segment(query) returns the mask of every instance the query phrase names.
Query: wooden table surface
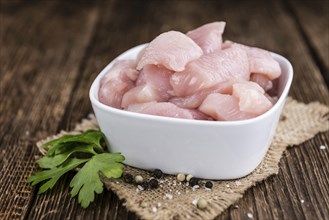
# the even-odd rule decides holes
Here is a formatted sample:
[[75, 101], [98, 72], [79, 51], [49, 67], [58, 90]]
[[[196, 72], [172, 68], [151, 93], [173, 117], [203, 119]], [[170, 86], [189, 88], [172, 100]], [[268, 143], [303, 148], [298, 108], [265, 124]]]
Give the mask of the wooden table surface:
[[[51, 0], [29, 1], [0, 0], [0, 32], [1, 36], [0, 53], [1, 70], [0, 103], [0, 219], [137, 219], [136, 215], [126, 210], [116, 195], [109, 191], [97, 196], [95, 202], [86, 209], [80, 207], [75, 198], [71, 199], [69, 192], [69, 183], [72, 173], [61, 179], [51, 192], [37, 196], [38, 187], [30, 187], [26, 180], [31, 174], [37, 170], [36, 157], [39, 153], [35, 146], [36, 141], [63, 130], [72, 129], [75, 124], [92, 112], [88, 94], [89, 88], [93, 80], [104, 66], [120, 53], [135, 45], [147, 42], [162, 32], [173, 29], [185, 32], [207, 22], [222, 20], [228, 22], [224, 38], [274, 51], [287, 57], [293, 64], [295, 74], [290, 96], [305, 103], [316, 101], [329, 105], [328, 87], [329, 83], [329, 32], [328, 0], [299, 1], [295, 0], [283, 1], [240, 1], [236, 0], [216, 1], [159, 0], [109, 1], [59, 1]], [[240, 208], [230, 208], [215, 219], [247, 219], [247, 212], [253, 213], [254, 219], [329, 219], [329, 131], [317, 135], [311, 140], [286, 152], [281, 160], [279, 175], [267, 179], [246, 192], [244, 197], [236, 203]], [[326, 150], [320, 150], [319, 145], [327, 145]]]

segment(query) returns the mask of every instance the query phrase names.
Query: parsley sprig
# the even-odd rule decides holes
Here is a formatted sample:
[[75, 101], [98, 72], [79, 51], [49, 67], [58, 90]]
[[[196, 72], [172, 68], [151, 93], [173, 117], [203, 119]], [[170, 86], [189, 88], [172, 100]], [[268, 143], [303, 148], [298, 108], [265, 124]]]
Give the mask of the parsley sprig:
[[108, 153], [104, 151], [102, 144], [104, 140], [103, 134], [100, 131], [90, 130], [77, 135], [67, 135], [51, 141], [44, 144], [44, 148], [47, 150], [47, 154], [39, 160], [39, 166], [44, 170], [36, 172], [34, 175], [29, 177], [28, 181], [33, 186], [39, 183], [43, 183], [39, 189], [38, 194], [43, 193], [51, 189], [64, 174], [76, 168], [80, 168], [73, 178], [70, 183], [71, 191], [71, 196], [73, 197], [78, 195], [78, 201], [84, 208], [88, 207], [90, 203], [94, 201], [95, 192], [99, 194], [103, 192], [103, 184], [100, 175], [100, 171], [106, 178], [120, 178], [122, 174], [124, 165], [120, 162], [123, 162], [125, 158], [121, 153]]

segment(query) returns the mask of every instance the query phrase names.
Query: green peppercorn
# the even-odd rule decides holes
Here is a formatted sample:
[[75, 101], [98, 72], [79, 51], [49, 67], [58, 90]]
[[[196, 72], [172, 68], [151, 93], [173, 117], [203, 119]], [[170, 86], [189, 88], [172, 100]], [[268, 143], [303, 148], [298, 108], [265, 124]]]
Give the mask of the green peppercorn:
[[132, 183], [133, 181], [133, 176], [131, 174], [127, 173], [126, 172], [123, 176], [123, 180], [127, 183]]
[[153, 172], [152, 176], [159, 179], [160, 178], [163, 176], [163, 172], [159, 169], [155, 169]]
[[142, 183], [144, 181], [142, 176], [140, 175], [136, 175], [135, 178], [135, 182], [138, 184]]
[[143, 208], [146, 208], [148, 205], [148, 203], [144, 201], [139, 205]]
[[189, 174], [186, 176], [186, 180], [188, 181], [194, 176], [190, 174]]
[[208, 205], [207, 201], [203, 199], [199, 199], [197, 202], [197, 207], [200, 209], [205, 209], [207, 206]]
[[177, 176], [177, 180], [180, 182], [186, 181], [185, 180], [185, 175], [183, 173], [179, 173]]
[[154, 179], [152, 179], [149, 181], [149, 185], [151, 189], [155, 189], [159, 187], [159, 185], [158, 180]]

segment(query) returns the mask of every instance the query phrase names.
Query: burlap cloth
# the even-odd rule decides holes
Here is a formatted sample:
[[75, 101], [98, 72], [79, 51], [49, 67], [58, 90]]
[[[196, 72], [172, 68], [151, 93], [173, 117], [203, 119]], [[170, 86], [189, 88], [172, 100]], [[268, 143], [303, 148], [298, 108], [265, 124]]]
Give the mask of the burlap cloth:
[[[318, 132], [322, 132], [329, 129], [329, 108], [317, 102], [308, 104], [300, 103], [295, 100], [288, 98], [282, 113], [274, 139], [270, 148], [264, 159], [258, 167], [249, 175], [243, 178], [227, 181], [212, 181], [214, 185], [211, 190], [206, 190], [203, 185], [198, 189], [194, 189], [178, 182], [175, 176], [167, 175], [161, 180], [160, 188], [153, 190], [140, 191], [135, 185], [125, 183], [121, 179], [113, 181], [102, 179], [107, 188], [111, 190], [117, 194], [119, 198], [125, 200], [124, 204], [127, 209], [134, 212], [143, 219], [211, 219], [217, 216], [243, 196], [245, 191], [259, 182], [274, 174], [277, 174], [279, 170], [278, 163], [284, 151], [290, 146], [298, 145], [315, 136]], [[37, 146], [44, 155], [45, 152], [41, 144], [54, 138], [70, 133], [76, 133], [90, 129], [94, 129], [98, 128], [97, 122], [92, 114], [88, 119], [84, 119], [81, 123], [77, 125], [74, 131], [68, 132], [63, 131], [59, 134], [38, 142]], [[150, 176], [150, 172], [126, 166], [125, 170], [130, 173], [135, 174], [140, 174], [147, 180]], [[208, 205], [205, 210], [201, 210], [196, 207], [195, 202], [198, 198], [203, 198], [208, 201]]]

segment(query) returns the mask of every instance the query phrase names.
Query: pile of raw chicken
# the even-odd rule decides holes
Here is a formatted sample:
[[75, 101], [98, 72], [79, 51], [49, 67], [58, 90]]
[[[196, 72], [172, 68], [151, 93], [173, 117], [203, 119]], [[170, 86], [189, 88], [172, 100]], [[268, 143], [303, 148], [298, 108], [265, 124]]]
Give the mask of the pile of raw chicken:
[[228, 121], [249, 119], [262, 114], [270, 109], [276, 101], [276, 85], [281, 72], [279, 64], [272, 56], [270, 52], [259, 48], [251, 47], [229, 41], [223, 41], [222, 36], [225, 26], [225, 22], [212, 22], [184, 34], [177, 31], [171, 31], [160, 34], [143, 49], [139, 53], [135, 60], [117, 60], [109, 71], [100, 81], [99, 100], [104, 104], [116, 108], [134, 112], [169, 117], [202, 120]]

